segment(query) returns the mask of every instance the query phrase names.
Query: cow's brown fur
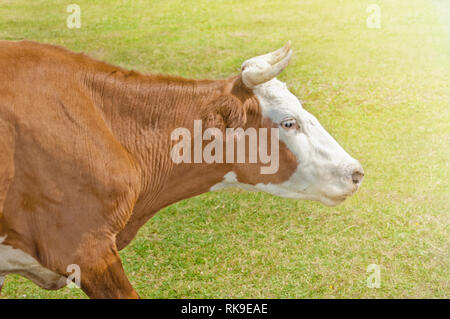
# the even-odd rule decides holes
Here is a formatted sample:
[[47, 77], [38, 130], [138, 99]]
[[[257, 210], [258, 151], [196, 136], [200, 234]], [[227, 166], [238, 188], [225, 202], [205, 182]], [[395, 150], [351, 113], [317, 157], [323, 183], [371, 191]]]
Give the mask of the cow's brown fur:
[[95, 298], [134, 298], [138, 297], [124, 273], [118, 252], [132, 240], [141, 226], [160, 209], [175, 202], [206, 192], [230, 171], [235, 171], [240, 181], [251, 184], [262, 182], [281, 183], [292, 174], [297, 165], [294, 157], [284, 145], [280, 146], [280, 171], [274, 175], [259, 175], [259, 164], [174, 164], [170, 158], [170, 150], [174, 143], [170, 138], [170, 132], [179, 126], [193, 130], [193, 120], [202, 119], [205, 126], [216, 127], [271, 127], [274, 123], [262, 117], [257, 99], [242, 83], [239, 76], [217, 81], [200, 81], [160, 75], [145, 75], [100, 62], [81, 54], [76, 54], [59, 47], [26, 41], [16, 42], [0, 41], [0, 236], [7, 236], [4, 244], [20, 249], [33, 257], [43, 266], [63, 276], [67, 275], [67, 264], [79, 264], [82, 270], [81, 287], [89, 296]]

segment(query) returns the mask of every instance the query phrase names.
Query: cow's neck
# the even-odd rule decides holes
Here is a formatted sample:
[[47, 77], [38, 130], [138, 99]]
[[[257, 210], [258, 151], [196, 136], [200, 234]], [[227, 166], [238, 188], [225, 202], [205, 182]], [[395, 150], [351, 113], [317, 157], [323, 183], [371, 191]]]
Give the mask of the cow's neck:
[[123, 73], [119, 72], [115, 74], [97, 75], [92, 82], [91, 87], [96, 105], [103, 115], [113, 134], [128, 151], [136, 161], [142, 176], [142, 187], [140, 199], [136, 205], [135, 213], [146, 219], [161, 208], [177, 201], [207, 192], [212, 186], [221, 181], [230, 168], [227, 164], [208, 165], [204, 164], [183, 164], [177, 165], [172, 162], [170, 157], [171, 145], [170, 135], [173, 130], [180, 127], [192, 128], [194, 120], [200, 119], [200, 107], [213, 97], [225, 93], [230, 90], [235, 78], [219, 81], [198, 81], [162, 76], [147, 76], [131, 72]]

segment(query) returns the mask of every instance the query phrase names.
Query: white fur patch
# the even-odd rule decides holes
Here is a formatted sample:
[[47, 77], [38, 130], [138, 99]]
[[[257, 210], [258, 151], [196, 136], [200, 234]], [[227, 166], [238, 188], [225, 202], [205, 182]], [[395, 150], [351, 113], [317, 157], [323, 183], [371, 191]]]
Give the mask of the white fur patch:
[[235, 187], [243, 189], [249, 191], [256, 191], [257, 189], [253, 185], [242, 183], [237, 180], [237, 176], [235, 172], [231, 171], [224, 176], [224, 177], [223, 181], [217, 184], [213, 185], [210, 189], [210, 191], [214, 191], [219, 190], [224, 188]]
[[255, 87], [253, 91], [260, 103], [263, 116], [269, 118], [276, 124], [288, 119], [295, 119], [300, 130], [290, 130], [280, 129], [280, 139], [296, 157], [298, 165], [296, 170], [288, 180], [280, 184], [257, 184], [256, 188], [278, 196], [301, 199], [319, 200], [328, 205], [334, 205], [340, 202], [334, 199], [352, 193], [354, 186], [351, 180], [351, 168], [361, 167], [359, 163], [349, 155], [321, 125], [315, 117], [304, 109], [295, 95], [290, 92], [285, 84], [275, 78], [261, 85]]
[[288, 90], [287, 85], [275, 78], [265, 83], [257, 86], [252, 90], [260, 103], [263, 117], [270, 118], [272, 122], [279, 125], [282, 121], [294, 119], [299, 126], [299, 130], [287, 130], [280, 127], [279, 134], [280, 139], [296, 157], [298, 165], [296, 170], [287, 181], [279, 184], [265, 184], [261, 183], [254, 185], [243, 184], [238, 181], [235, 172], [230, 172], [225, 175], [223, 181], [213, 186], [210, 190], [215, 190], [227, 187], [238, 187], [246, 190], [263, 191], [277, 196], [300, 199], [319, 200], [327, 205], [335, 205], [354, 191], [354, 186], [350, 179], [352, 168], [360, 167], [360, 164], [347, 153], [321, 125], [313, 115], [303, 109], [297, 97]]
[[282, 184], [270, 184], [272, 183], [267, 184], [259, 183], [255, 185], [248, 184], [244, 183], [238, 181], [236, 173], [230, 170], [224, 177], [223, 181], [217, 184], [213, 185], [210, 189], [210, 191], [214, 191], [226, 188], [234, 187], [242, 189], [249, 191], [263, 191], [275, 195], [281, 196], [285, 196], [285, 191], [283, 191], [281, 195], [278, 190]]

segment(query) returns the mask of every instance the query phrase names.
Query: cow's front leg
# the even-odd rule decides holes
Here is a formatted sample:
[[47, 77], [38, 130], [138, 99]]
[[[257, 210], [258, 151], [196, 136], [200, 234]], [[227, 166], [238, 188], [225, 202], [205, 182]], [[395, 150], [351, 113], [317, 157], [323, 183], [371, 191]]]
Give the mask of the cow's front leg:
[[116, 244], [119, 251], [125, 248], [133, 239], [142, 225], [146, 222], [145, 221], [139, 222], [141, 223], [134, 221], [136, 220], [130, 220], [123, 230], [117, 234], [116, 239]]
[[99, 299], [138, 299], [139, 296], [130, 283], [126, 276], [119, 256], [116, 249], [112, 248], [101, 255], [101, 258], [97, 258], [93, 260], [89, 259], [90, 254], [85, 254], [86, 258], [80, 259], [81, 281], [81, 288], [90, 298]]

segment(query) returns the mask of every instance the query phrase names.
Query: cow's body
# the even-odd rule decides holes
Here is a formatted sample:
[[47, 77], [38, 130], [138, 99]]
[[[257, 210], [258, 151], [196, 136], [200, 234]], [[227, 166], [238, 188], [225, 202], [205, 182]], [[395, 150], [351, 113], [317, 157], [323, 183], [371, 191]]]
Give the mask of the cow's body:
[[[91, 297], [138, 297], [124, 274], [118, 252], [129, 243], [143, 224], [160, 209], [174, 202], [206, 192], [223, 181], [225, 175], [232, 170], [231, 164], [175, 164], [170, 159], [170, 132], [178, 127], [192, 128], [194, 119], [203, 119], [206, 126], [229, 127], [272, 127], [273, 123], [263, 118], [258, 100], [250, 89], [243, 85], [240, 76], [218, 81], [198, 81], [158, 75], [145, 75], [122, 69], [58, 47], [30, 42], [0, 42], [0, 278], [9, 273], [20, 273], [45, 288], [54, 289], [62, 287], [68, 274], [68, 265], [75, 264], [81, 267], [81, 287]], [[285, 182], [296, 170], [297, 160], [283, 143], [280, 149], [282, 166], [276, 175], [266, 176], [257, 173], [258, 164], [243, 164], [234, 169], [241, 183], [270, 185]], [[235, 111], [244, 106], [246, 112]]]

